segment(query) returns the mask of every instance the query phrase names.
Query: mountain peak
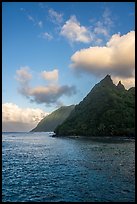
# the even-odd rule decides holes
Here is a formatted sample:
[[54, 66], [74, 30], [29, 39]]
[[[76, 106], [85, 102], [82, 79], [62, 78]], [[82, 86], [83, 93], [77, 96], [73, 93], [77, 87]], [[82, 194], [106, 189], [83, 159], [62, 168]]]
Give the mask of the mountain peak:
[[92, 88], [92, 89], [88, 94], [74, 109], [70, 114], [68, 118], [59, 126], [55, 129], [55, 133], [62, 136], [69, 135], [95, 136], [113, 136], [117, 135], [118, 136], [135, 135], [134, 131], [135, 127], [135, 122], [134, 124], [135, 116], [135, 105], [134, 101], [135, 101], [134, 89], [131, 89], [128, 91], [121, 90], [124, 86], [119, 82], [118, 88], [113, 82], [110, 75], [106, 75], [106, 77]]
[[125, 88], [123, 84], [122, 84], [120, 80], [118, 84], [117, 83], [117, 88], [120, 90], [125, 90]]
[[103, 80], [107, 80], [112, 81], [111, 76], [112, 75], [107, 74]]
[[110, 78], [111, 80], [111, 75], [107, 74], [105, 78]]
[[107, 74], [104, 79], [101, 80], [99, 84], [107, 86], [106, 85], [108, 86], [109, 84], [109, 86], [112, 85], [110, 86], [114, 85], [110, 75]]

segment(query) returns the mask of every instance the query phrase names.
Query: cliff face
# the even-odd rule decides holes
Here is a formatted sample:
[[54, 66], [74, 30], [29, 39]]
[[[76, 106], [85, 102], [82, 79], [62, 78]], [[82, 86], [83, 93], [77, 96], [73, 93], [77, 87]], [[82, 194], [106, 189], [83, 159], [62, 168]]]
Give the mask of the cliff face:
[[93, 88], [85, 98], [77, 105], [69, 116], [65, 121], [65, 122], [60, 125], [54, 130], [57, 135], [69, 135], [102, 136], [111, 136], [115, 135], [118, 136], [131, 135], [135, 135], [135, 88], [131, 88], [128, 90], [126, 90], [120, 81], [116, 87], [113, 83], [109, 74], [106, 77], [93, 87]]
[[30, 131], [33, 132], [45, 132], [54, 131], [57, 126], [64, 122], [64, 121], [69, 115], [74, 108], [76, 106], [73, 105], [69, 106], [65, 106], [61, 107], [47, 116], [38, 123], [37, 127]]

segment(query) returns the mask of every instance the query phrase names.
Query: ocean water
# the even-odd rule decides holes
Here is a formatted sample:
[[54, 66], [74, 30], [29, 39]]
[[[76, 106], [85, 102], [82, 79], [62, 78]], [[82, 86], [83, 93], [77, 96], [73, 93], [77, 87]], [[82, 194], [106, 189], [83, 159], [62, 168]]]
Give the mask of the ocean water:
[[95, 139], [67, 137], [52, 137], [47, 133], [2, 133], [2, 201], [5, 202], [34, 202], [79, 202], [109, 202], [130, 202], [135, 201], [135, 141], [132, 139], [114, 139], [108, 138], [100, 139], [102, 138]]

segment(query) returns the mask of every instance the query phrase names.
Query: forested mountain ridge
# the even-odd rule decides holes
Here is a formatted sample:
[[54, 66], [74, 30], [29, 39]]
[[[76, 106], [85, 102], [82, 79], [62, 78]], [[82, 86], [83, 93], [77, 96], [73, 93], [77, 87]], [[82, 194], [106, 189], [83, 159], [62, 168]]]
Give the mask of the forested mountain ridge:
[[45, 132], [54, 131], [56, 127], [62, 123], [69, 115], [74, 108], [76, 106], [72, 105], [70, 106], [63, 106], [53, 112], [45, 117], [46, 118], [43, 118], [33, 130], [30, 131], [32, 132]]
[[133, 87], [128, 90], [125, 89], [124, 85], [122, 85], [120, 81], [117, 86], [113, 82], [109, 74], [106, 77], [93, 87], [93, 88], [85, 98], [77, 105], [76, 105], [74, 109], [66, 120], [62, 124], [58, 126], [55, 130], [56, 135], [64, 135], [62, 136], [68, 135], [103, 136], [135, 136], [135, 88]]

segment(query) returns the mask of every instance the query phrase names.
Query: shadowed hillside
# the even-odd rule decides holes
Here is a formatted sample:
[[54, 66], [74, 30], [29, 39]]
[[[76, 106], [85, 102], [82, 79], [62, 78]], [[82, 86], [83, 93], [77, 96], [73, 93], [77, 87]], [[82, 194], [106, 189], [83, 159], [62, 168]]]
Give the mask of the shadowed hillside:
[[79, 104], [75, 106], [75, 108], [65, 122], [60, 125], [54, 130], [57, 135], [73, 135], [94, 136], [127, 136], [125, 135], [131, 136], [135, 135], [135, 88], [131, 87], [128, 91], [123, 86], [120, 81], [117, 86], [112, 82], [110, 75], [107, 75], [106, 77], [93, 87], [93, 88], [85, 98]]
[[33, 132], [45, 132], [54, 131], [56, 127], [62, 123], [70, 114], [72, 110], [73, 110], [75, 106], [73, 105], [69, 106], [65, 106], [61, 107], [47, 116], [39, 122], [37, 126], [32, 130], [30, 131]]

